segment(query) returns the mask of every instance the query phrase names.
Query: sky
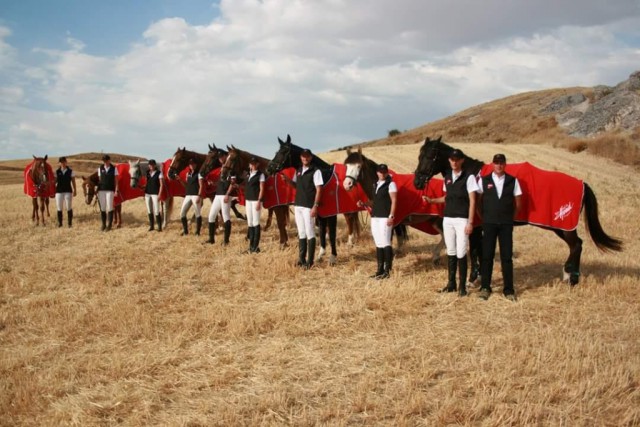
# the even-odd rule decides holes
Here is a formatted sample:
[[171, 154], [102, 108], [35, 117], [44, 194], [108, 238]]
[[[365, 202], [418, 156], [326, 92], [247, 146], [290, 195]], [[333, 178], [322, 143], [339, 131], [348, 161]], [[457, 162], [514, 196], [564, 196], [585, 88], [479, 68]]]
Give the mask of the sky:
[[475, 105], [526, 91], [575, 86], [615, 85], [640, 68], [640, 0], [189, 0], [108, 0], [0, 0], [0, 159], [30, 158], [34, 155], [60, 156], [86, 152], [120, 153], [164, 160], [171, 157], [178, 147], [206, 153], [208, 144], [231, 145], [271, 159], [278, 148], [277, 138], [290, 134], [295, 144], [320, 152], [386, 136], [390, 129], [406, 130], [440, 119]]

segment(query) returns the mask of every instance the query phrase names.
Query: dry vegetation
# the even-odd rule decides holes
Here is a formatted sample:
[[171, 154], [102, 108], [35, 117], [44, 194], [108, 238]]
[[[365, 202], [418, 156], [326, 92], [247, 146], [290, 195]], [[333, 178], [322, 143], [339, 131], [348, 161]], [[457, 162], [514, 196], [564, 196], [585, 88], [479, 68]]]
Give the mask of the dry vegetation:
[[[479, 300], [475, 291], [465, 299], [435, 292], [445, 283], [446, 268], [432, 266], [430, 253], [437, 239], [415, 233], [396, 261], [392, 278], [383, 282], [367, 279], [374, 269], [373, 248], [368, 230], [353, 249], [341, 244], [338, 265], [330, 268], [324, 261], [307, 273], [294, 267], [295, 248], [278, 251], [275, 229], [265, 232], [260, 255], [243, 255], [245, 224], [235, 219], [231, 246], [203, 246], [204, 236], [179, 237], [176, 221], [164, 233], [148, 233], [142, 200], [129, 201], [124, 208], [124, 228], [105, 234], [99, 232], [99, 215], [77, 198], [75, 228], [35, 227], [30, 223], [30, 203], [18, 184], [0, 186], [0, 287], [0, 425], [164, 425], [175, 426], [242, 425], [636, 425], [640, 424], [640, 330], [639, 245], [640, 172], [588, 154], [532, 145], [457, 144], [475, 158], [487, 159], [499, 149], [513, 162], [527, 160], [543, 168], [558, 169], [587, 180], [598, 195], [604, 229], [625, 239], [626, 251], [620, 254], [600, 254], [585, 235], [581, 284], [573, 289], [558, 280], [567, 249], [553, 233], [532, 227], [520, 227], [515, 234], [517, 304], [500, 297], [500, 273], [495, 272], [496, 292], [487, 302]], [[402, 172], [414, 170], [419, 145], [368, 148], [364, 153]], [[343, 161], [344, 152], [325, 155], [328, 161]]]

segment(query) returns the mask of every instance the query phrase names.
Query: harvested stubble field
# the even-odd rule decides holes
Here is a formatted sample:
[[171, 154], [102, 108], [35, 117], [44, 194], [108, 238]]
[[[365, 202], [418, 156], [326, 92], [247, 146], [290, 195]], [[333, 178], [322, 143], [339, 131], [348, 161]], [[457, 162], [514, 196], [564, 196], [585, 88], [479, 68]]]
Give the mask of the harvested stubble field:
[[[76, 197], [74, 229], [55, 228], [52, 217], [46, 227], [34, 227], [30, 221], [30, 202], [17, 184], [0, 186], [0, 288], [0, 424], [5, 425], [317, 425], [640, 425], [640, 330], [639, 245], [640, 172], [584, 153], [575, 154], [539, 145], [457, 144], [472, 156], [487, 160], [499, 150], [513, 162], [527, 160], [540, 167], [563, 171], [587, 180], [598, 197], [604, 230], [625, 240], [625, 253], [600, 254], [579, 226], [585, 242], [581, 283], [573, 289], [558, 280], [568, 249], [553, 233], [529, 226], [516, 229], [514, 261], [518, 302], [512, 303], [501, 297], [499, 265], [496, 265], [494, 294], [487, 302], [479, 300], [475, 289], [467, 299], [435, 292], [445, 283], [446, 268], [433, 265], [431, 251], [438, 240], [415, 231], [396, 259], [392, 278], [381, 282], [367, 278], [374, 270], [373, 244], [367, 228], [354, 248], [346, 247], [343, 226], [338, 265], [330, 268], [324, 260], [308, 273], [295, 267], [296, 247], [279, 251], [274, 229], [263, 233], [262, 254], [244, 256], [246, 224], [235, 219], [230, 247], [203, 245], [205, 236], [180, 237], [176, 220], [162, 233], [147, 233], [146, 214], [141, 199], [124, 205], [124, 228], [107, 233], [99, 232], [99, 215]], [[367, 148], [365, 154], [403, 173], [414, 170], [419, 145]], [[322, 155], [331, 162], [344, 160], [344, 152]], [[292, 242], [296, 242], [293, 223], [288, 231]]]

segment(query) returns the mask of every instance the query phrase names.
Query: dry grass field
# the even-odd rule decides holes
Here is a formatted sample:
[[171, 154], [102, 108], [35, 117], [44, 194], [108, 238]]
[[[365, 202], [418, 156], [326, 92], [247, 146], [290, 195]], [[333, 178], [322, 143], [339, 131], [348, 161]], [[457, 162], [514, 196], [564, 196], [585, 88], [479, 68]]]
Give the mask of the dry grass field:
[[[501, 296], [499, 262], [494, 273], [494, 294], [487, 302], [479, 299], [475, 288], [467, 298], [435, 292], [445, 284], [446, 267], [433, 265], [431, 251], [438, 240], [412, 231], [410, 241], [397, 256], [391, 280], [378, 281], [367, 278], [375, 270], [373, 245], [367, 229], [354, 247], [347, 247], [342, 226], [338, 265], [330, 267], [324, 259], [309, 272], [295, 268], [296, 248], [279, 251], [274, 228], [263, 233], [260, 255], [244, 255], [246, 224], [234, 219], [231, 246], [203, 245], [206, 236], [179, 236], [177, 218], [163, 233], [148, 233], [143, 200], [128, 201], [123, 208], [124, 228], [107, 233], [99, 232], [99, 215], [79, 197], [74, 200], [76, 219], [73, 229], [54, 227], [55, 206], [47, 227], [34, 227], [30, 220], [30, 203], [19, 184], [0, 185], [0, 426], [99, 425], [227, 426], [232, 425], [481, 425], [486, 426], [521, 425], [640, 425], [640, 229], [640, 172], [593, 156], [540, 145], [455, 144], [473, 157], [488, 160], [499, 150], [512, 162], [528, 160], [539, 167], [563, 171], [586, 180], [598, 196], [604, 229], [625, 241], [624, 253], [600, 254], [579, 225], [584, 241], [581, 283], [573, 289], [558, 279], [568, 250], [553, 233], [529, 226], [516, 229], [514, 263], [518, 301], [512, 304]], [[419, 144], [367, 148], [364, 154], [403, 173], [415, 169]], [[322, 156], [329, 161], [344, 161], [344, 153], [333, 152]], [[288, 234], [295, 243], [293, 223]]]

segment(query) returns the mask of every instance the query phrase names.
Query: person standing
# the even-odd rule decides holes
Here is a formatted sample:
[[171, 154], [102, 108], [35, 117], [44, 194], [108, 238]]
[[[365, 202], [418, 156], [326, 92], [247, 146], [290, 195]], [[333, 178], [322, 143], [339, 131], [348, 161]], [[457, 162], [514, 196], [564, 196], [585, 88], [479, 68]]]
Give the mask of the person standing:
[[98, 198], [101, 211], [101, 216], [102, 224], [101, 231], [110, 231], [112, 228], [114, 213], [114, 202], [115, 194], [119, 192], [118, 171], [116, 167], [111, 162], [110, 155], [106, 154], [102, 156], [103, 165], [98, 168], [98, 176], [99, 180], [98, 185]]
[[492, 291], [491, 286], [492, 273], [496, 246], [496, 242], [499, 242], [502, 273], [504, 285], [503, 292], [506, 298], [512, 301], [516, 301], [513, 276], [513, 233], [514, 219], [520, 211], [522, 191], [518, 179], [506, 173], [506, 155], [497, 153], [493, 158], [494, 171], [490, 174], [481, 178], [479, 189], [479, 203], [481, 208], [483, 231], [483, 254], [481, 268], [481, 287], [479, 297], [484, 300], [488, 299]]
[[146, 175], [145, 198], [145, 203], [147, 208], [149, 223], [149, 231], [154, 231], [154, 216], [158, 227], [158, 231], [162, 232], [162, 220], [159, 207], [159, 195], [162, 194], [164, 187], [164, 180], [162, 172], [157, 167], [157, 163], [153, 158], [148, 161], [149, 169]]
[[189, 170], [186, 177], [186, 181], [180, 178], [185, 187], [185, 196], [181, 210], [181, 220], [183, 228], [181, 235], [189, 235], [188, 227], [187, 214], [192, 204], [194, 205], [196, 220], [196, 235], [200, 235], [202, 223], [201, 211], [202, 203], [201, 195], [204, 187], [203, 178], [199, 173], [197, 169], [197, 164], [195, 159], [189, 159]]
[[209, 233], [209, 240], [206, 242], [211, 244], [215, 243], [215, 228], [216, 218], [220, 212], [222, 214], [224, 234], [223, 241], [224, 246], [228, 245], [231, 232], [231, 221], [230, 217], [231, 207], [231, 197], [237, 193], [238, 184], [237, 184], [235, 176], [229, 176], [228, 180], [224, 180], [221, 176], [217, 183], [215, 196], [211, 206], [208, 219]]
[[[377, 270], [370, 278], [381, 279], [385, 279], [390, 277], [390, 272], [392, 268], [393, 254], [391, 243], [396, 205], [397, 195], [397, 186], [390, 175], [386, 164], [379, 164], [376, 169], [378, 180], [374, 186], [374, 198], [366, 203], [372, 207], [371, 214], [371, 230], [376, 248]], [[358, 205], [363, 206], [363, 202], [359, 200]]]
[[248, 228], [249, 246], [248, 253], [260, 253], [259, 247], [261, 230], [260, 225], [260, 219], [265, 183], [266, 179], [264, 173], [259, 170], [259, 160], [255, 157], [251, 157], [249, 164], [249, 176], [245, 184], [245, 204]]
[[468, 263], [467, 259], [468, 237], [473, 232], [473, 222], [475, 209], [476, 195], [478, 188], [476, 177], [463, 169], [464, 153], [458, 149], [454, 149], [449, 156], [450, 169], [445, 173], [443, 185], [445, 196], [433, 199], [425, 196], [422, 197], [429, 203], [445, 203], [443, 225], [443, 231], [448, 258], [448, 283], [440, 292], [453, 292], [457, 291], [456, 274], [456, 269], [459, 277], [459, 296], [467, 296], [466, 286]]
[[72, 201], [72, 197], [76, 197], [76, 183], [75, 174], [73, 170], [67, 166], [67, 161], [66, 157], [60, 157], [59, 160], [60, 167], [56, 170], [55, 179], [55, 185], [56, 191], [55, 198], [57, 210], [58, 227], [62, 227], [63, 215], [63, 205], [66, 205], [68, 222], [68, 227], [72, 227], [73, 216]]
[[315, 222], [322, 192], [322, 187], [324, 183], [321, 171], [311, 164], [313, 153], [308, 149], [303, 149], [300, 155], [302, 164], [291, 181], [285, 174], [281, 174], [284, 180], [296, 188], [296, 194], [294, 202], [294, 213], [299, 240], [299, 259], [297, 265], [309, 270], [314, 263], [316, 241], [315, 230]]

